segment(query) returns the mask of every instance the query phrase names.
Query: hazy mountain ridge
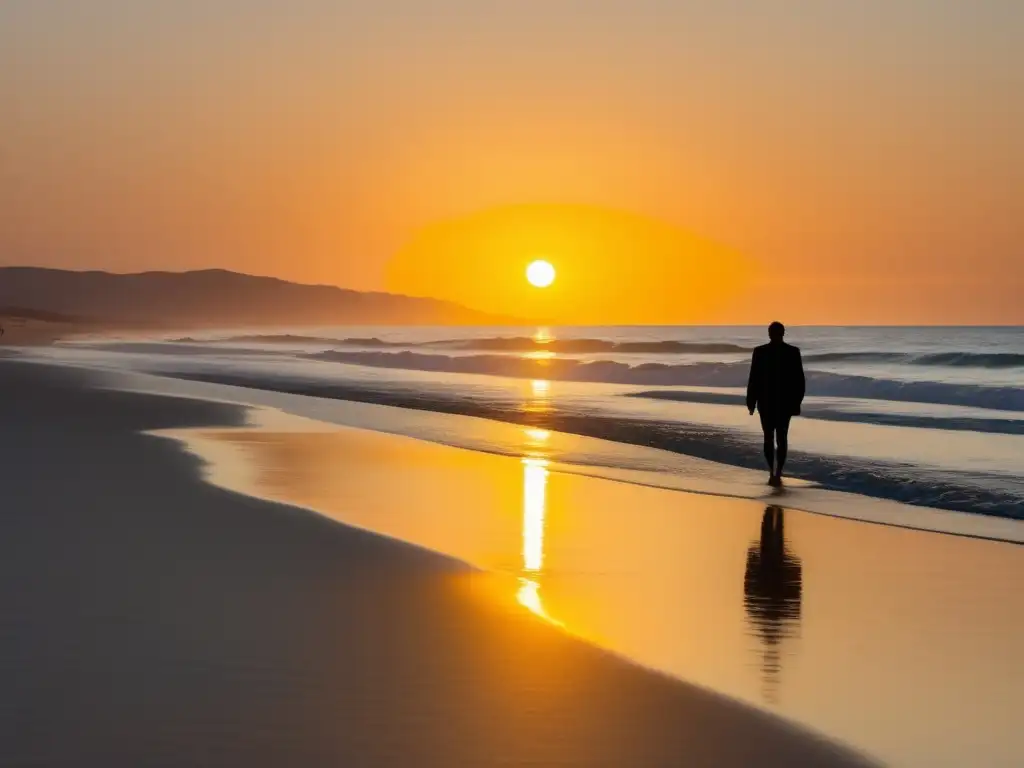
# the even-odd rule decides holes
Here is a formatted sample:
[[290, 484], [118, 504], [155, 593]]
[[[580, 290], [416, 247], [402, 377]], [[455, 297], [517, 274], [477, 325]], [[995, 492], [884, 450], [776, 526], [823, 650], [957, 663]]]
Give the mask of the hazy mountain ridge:
[[442, 300], [374, 292], [363, 292], [326, 285], [310, 285], [216, 269], [184, 272], [149, 272], [125, 274], [96, 271], [76, 271], [31, 267], [0, 267], [0, 305], [18, 306], [39, 313], [55, 313], [74, 317], [80, 321], [106, 324], [172, 327], [345, 325], [350, 324], [383, 325], [514, 324], [523, 320], [491, 315]]

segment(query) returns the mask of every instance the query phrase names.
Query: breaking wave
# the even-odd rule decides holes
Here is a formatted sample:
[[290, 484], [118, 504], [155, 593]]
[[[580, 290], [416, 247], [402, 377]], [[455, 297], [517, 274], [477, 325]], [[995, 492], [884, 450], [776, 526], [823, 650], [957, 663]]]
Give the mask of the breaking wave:
[[[615, 341], [597, 338], [559, 339], [540, 339], [530, 336], [500, 336], [477, 338], [456, 338], [427, 341], [391, 341], [375, 337], [334, 338], [314, 335], [282, 334], [230, 336], [212, 341], [219, 344], [241, 343], [314, 345], [337, 350], [445, 350], [475, 352], [590, 354], [594, 353], [666, 355], [693, 354], [714, 354], [727, 355], [748, 353], [753, 348], [729, 342], [669, 340], [641, 341]], [[867, 351], [847, 351], [804, 354], [804, 363], [891, 363], [918, 366], [994, 369], [1024, 368], [1024, 354], [1008, 352], [976, 352], [954, 351], [917, 354], [905, 352]], [[172, 340], [181, 344], [211, 343], [211, 341], [186, 337]]]
[[[670, 422], [625, 416], [569, 406], [544, 413], [533, 413], [513, 404], [465, 395], [449, 387], [431, 391], [371, 383], [314, 381], [236, 372], [210, 371], [173, 374], [179, 378], [311, 396], [486, 418], [655, 448], [759, 470], [763, 462], [759, 439], [751, 439], [725, 428], [675, 421]], [[898, 501], [909, 504], [1024, 520], [1024, 498], [1013, 488], [1005, 488], [984, 474], [973, 477], [954, 477], [955, 473], [927, 471], [886, 459], [864, 460], [844, 456], [816, 455], [793, 450], [790, 461], [792, 475], [817, 483], [825, 488]]]
[[1012, 353], [990, 353], [946, 352], [915, 355], [907, 353], [869, 352], [843, 352], [841, 353], [823, 353], [807, 355], [803, 358], [805, 362], [891, 362], [919, 366], [942, 366], [946, 367], [1004, 369], [1019, 367], [1024, 367], [1024, 354]]
[[[734, 388], [746, 386], [749, 367], [746, 361], [733, 363], [717, 362], [682, 364], [649, 363], [634, 365], [612, 361], [589, 362], [571, 359], [554, 359], [540, 360], [498, 355], [453, 356], [412, 352], [347, 352], [330, 350], [306, 356], [311, 359], [374, 367], [450, 373], [459, 373], [646, 386], [680, 386]], [[1024, 389], [1010, 386], [994, 386], [922, 381], [901, 381], [810, 370], [807, 374], [808, 389], [821, 397], [847, 397], [974, 407], [1012, 411], [1024, 411]]]
[[[752, 348], [726, 342], [660, 341], [637, 341], [621, 342], [592, 338], [543, 340], [528, 336], [448, 339], [420, 342], [403, 342], [389, 341], [374, 337], [354, 337], [341, 339], [289, 334], [236, 336], [215, 340], [221, 343], [318, 344], [334, 348], [377, 349], [442, 349], [472, 351], [513, 352], [529, 352], [544, 351], [567, 354], [582, 354], [600, 352], [627, 354], [728, 354], [749, 352]], [[195, 343], [200, 340], [187, 337], [173, 340], [178, 343]]]

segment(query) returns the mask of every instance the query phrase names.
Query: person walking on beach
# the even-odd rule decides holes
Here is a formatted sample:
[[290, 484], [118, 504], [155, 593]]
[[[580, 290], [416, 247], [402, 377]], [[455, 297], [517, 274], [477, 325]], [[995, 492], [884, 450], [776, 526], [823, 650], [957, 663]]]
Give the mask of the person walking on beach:
[[746, 405], [751, 415], [757, 410], [759, 414], [764, 436], [764, 455], [770, 471], [769, 484], [776, 487], [781, 485], [781, 478], [788, 451], [788, 434], [791, 418], [800, 414], [802, 401], [805, 394], [805, 380], [800, 349], [784, 342], [785, 328], [782, 322], [771, 323], [768, 330], [770, 342], [756, 348], [753, 352], [747, 390]]

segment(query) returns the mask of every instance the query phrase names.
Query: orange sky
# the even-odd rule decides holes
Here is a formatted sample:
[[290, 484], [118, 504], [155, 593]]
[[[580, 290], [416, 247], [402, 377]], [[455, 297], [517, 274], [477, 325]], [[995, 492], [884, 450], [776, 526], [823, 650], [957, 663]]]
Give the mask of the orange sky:
[[[378, 3], [8, 0], [0, 6], [0, 98], [5, 106], [0, 156], [0, 262], [126, 271], [217, 266], [305, 281], [441, 295], [496, 312], [528, 302], [558, 322], [761, 322], [783, 316], [789, 323], [1024, 323], [1024, 4], [993, 0], [741, 4], [738, 0], [669, 4], [661, 0], [472, 3], [469, 0], [380, 0]], [[540, 249], [561, 268], [558, 284], [545, 297], [524, 293], [520, 261]], [[542, 226], [559, 230], [521, 234], [524, 254], [509, 251], [516, 231]]]

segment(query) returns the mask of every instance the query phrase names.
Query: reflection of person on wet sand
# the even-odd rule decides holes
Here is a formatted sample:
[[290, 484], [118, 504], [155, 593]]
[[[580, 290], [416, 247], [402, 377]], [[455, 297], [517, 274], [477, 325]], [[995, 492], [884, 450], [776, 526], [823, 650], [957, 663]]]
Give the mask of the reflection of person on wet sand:
[[802, 567], [799, 559], [787, 549], [784, 538], [784, 514], [781, 508], [769, 505], [762, 518], [760, 541], [753, 544], [748, 551], [744, 583], [745, 603], [750, 624], [760, 637], [763, 647], [762, 671], [766, 698], [773, 701], [781, 664], [779, 647], [783, 639], [793, 635], [800, 618], [802, 585]]

